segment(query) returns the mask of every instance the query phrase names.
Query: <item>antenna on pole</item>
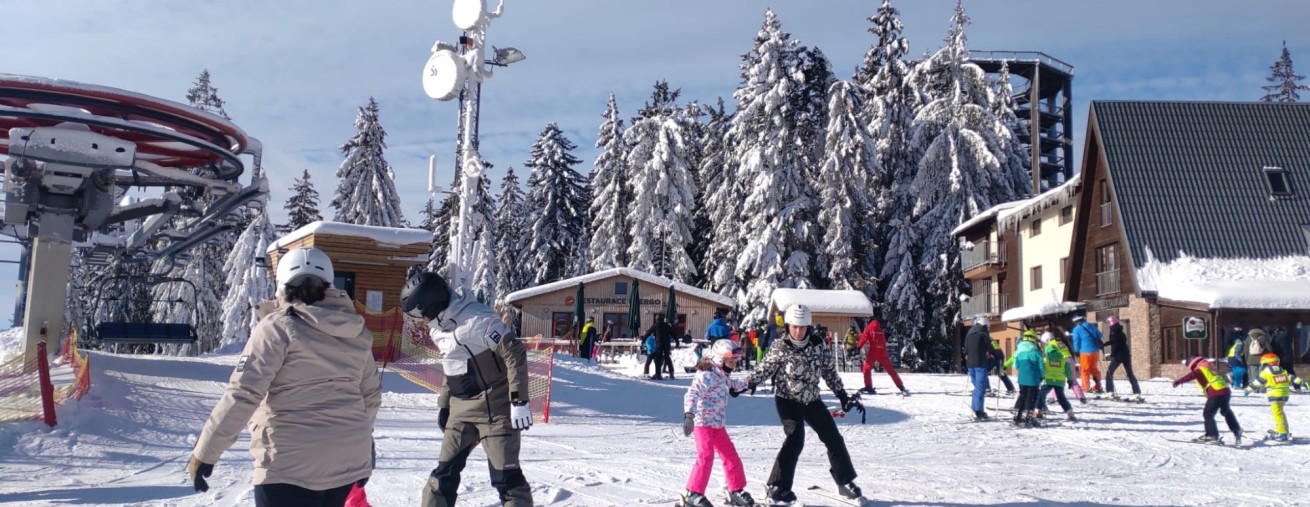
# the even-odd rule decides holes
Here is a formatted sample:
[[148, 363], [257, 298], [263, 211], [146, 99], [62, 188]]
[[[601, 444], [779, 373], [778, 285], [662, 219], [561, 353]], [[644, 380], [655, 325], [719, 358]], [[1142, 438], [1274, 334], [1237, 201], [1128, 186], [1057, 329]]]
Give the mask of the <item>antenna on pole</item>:
[[435, 195], [443, 192], [443, 189], [438, 182], [437, 177], [437, 157], [435, 154], [430, 156], [429, 160], [428, 181], [428, 190], [430, 194]]

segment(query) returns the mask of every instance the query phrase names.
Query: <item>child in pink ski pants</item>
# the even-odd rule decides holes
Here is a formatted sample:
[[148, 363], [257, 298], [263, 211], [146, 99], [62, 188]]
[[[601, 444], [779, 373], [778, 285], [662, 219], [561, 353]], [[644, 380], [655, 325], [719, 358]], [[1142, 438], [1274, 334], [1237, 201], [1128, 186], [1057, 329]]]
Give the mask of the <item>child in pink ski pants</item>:
[[729, 374], [743, 355], [741, 347], [726, 338], [713, 342], [708, 352], [696, 366], [697, 374], [684, 398], [684, 435], [694, 435], [697, 455], [686, 486], [688, 492], [684, 496], [684, 505], [705, 505], [704, 495], [712, 470], [716, 452], [723, 465], [731, 504], [750, 505], [754, 502], [745, 490], [746, 480], [741, 460], [724, 426], [728, 398], [748, 389], [746, 380], [729, 378]]

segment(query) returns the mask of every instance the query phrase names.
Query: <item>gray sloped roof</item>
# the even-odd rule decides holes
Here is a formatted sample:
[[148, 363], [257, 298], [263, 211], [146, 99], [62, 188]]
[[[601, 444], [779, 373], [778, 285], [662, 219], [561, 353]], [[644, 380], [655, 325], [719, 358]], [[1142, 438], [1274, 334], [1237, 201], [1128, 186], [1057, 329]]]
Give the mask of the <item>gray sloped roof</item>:
[[[1147, 247], [1158, 260], [1171, 261], [1182, 252], [1195, 257], [1228, 258], [1267, 258], [1306, 254], [1310, 247], [1304, 227], [1310, 226], [1310, 104], [1280, 103], [1095, 101], [1091, 104], [1135, 267], [1145, 264]], [[1290, 198], [1271, 199], [1263, 168], [1271, 166], [1285, 169], [1294, 193]], [[1094, 224], [1098, 210], [1091, 210]]]

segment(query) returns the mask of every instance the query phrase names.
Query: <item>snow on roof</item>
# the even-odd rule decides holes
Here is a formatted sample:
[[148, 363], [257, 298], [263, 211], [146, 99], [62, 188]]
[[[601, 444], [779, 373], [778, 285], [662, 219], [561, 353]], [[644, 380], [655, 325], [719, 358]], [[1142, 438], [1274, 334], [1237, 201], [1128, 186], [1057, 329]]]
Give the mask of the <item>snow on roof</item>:
[[1214, 308], [1243, 309], [1310, 309], [1310, 256], [1294, 256], [1264, 259], [1248, 259], [1196, 258], [1180, 252], [1179, 257], [1169, 262], [1158, 261], [1148, 247], [1146, 251], [1147, 261], [1135, 274], [1141, 291], [1154, 290], [1161, 299], [1202, 303]]
[[793, 304], [803, 304], [809, 307], [812, 313], [819, 314], [832, 314], [862, 316], [871, 316], [873, 312], [873, 304], [863, 292], [856, 290], [825, 290], [781, 288], [774, 290], [770, 298], [771, 305], [779, 309], [784, 309]]
[[1042, 304], [1023, 306], [1009, 309], [1002, 313], [1001, 318], [1002, 322], [1011, 322], [1024, 320], [1039, 317], [1047, 317], [1056, 316], [1076, 311], [1086, 307], [1085, 303], [1077, 302], [1055, 301]]
[[1004, 226], [1009, 225], [1013, 221], [1029, 217], [1034, 213], [1053, 206], [1063, 206], [1078, 195], [1079, 186], [1081, 179], [1081, 172], [1060, 185], [1034, 197], [1020, 202], [1019, 206], [1011, 207], [999, 213], [996, 220]]
[[735, 299], [659, 276], [630, 268], [620, 267], [591, 273], [584, 275], [517, 291], [506, 296], [506, 302], [510, 303], [559, 290], [575, 287], [579, 283], [588, 283], [612, 277], [619, 276], [634, 278], [647, 283], [652, 283], [666, 289], [672, 285], [676, 291], [720, 304], [729, 308], [737, 306]]
[[952, 236], [956, 236], [973, 227], [998, 216], [1002, 211], [1027, 204], [1029, 201], [1028, 199], [1002, 203], [994, 206], [969, 219], [952, 230]]
[[330, 234], [334, 235], [366, 238], [371, 239], [384, 246], [403, 246], [430, 242], [433, 234], [428, 230], [358, 225], [326, 221], [316, 221], [289, 233], [269, 245], [267, 252], [273, 252], [312, 234]]

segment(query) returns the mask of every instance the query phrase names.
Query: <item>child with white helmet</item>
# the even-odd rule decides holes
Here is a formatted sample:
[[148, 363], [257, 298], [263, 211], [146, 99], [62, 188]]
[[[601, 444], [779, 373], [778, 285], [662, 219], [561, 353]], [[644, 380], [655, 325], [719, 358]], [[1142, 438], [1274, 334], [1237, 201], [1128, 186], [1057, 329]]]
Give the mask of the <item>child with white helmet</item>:
[[684, 397], [684, 435], [695, 435], [697, 454], [688, 482], [682, 505], [686, 507], [710, 507], [711, 503], [705, 498], [705, 490], [708, 484], [716, 451], [721, 458], [729, 492], [728, 505], [745, 506], [754, 505], [754, 499], [745, 491], [746, 479], [741, 461], [725, 428], [727, 398], [749, 389], [748, 383], [744, 380], [729, 378], [730, 374], [744, 354], [743, 349], [729, 339], [716, 339], [696, 365], [697, 374]]
[[841, 402], [842, 412], [860, 408], [858, 398], [847, 394], [826, 346], [821, 337], [811, 336], [812, 315], [807, 305], [793, 304], [785, 310], [785, 338], [775, 342], [764, 359], [749, 376], [749, 383], [752, 387], [767, 379], [773, 379], [775, 404], [786, 436], [768, 479], [767, 495], [770, 501], [777, 503], [797, 501], [792, 490], [796, 467], [804, 446], [804, 429], [807, 425], [814, 429], [826, 447], [830, 466], [829, 472], [838, 486], [838, 493], [847, 498], [856, 499], [862, 497], [861, 489], [853, 482], [857, 475], [844, 441], [829, 410], [820, 397], [819, 380], [823, 380]]

